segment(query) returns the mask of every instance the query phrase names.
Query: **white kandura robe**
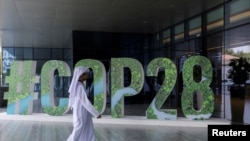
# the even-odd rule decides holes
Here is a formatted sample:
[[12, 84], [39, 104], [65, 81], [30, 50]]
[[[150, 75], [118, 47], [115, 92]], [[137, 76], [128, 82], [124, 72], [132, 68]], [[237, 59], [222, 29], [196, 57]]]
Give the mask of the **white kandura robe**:
[[67, 141], [95, 141], [95, 136], [93, 123], [92, 116], [96, 117], [100, 114], [99, 113], [93, 106], [89, 100], [87, 96], [86, 91], [83, 84], [81, 82], [77, 82], [76, 87], [76, 96], [73, 98], [77, 98], [73, 101], [75, 101], [72, 106], [73, 110], [73, 130], [71, 134], [68, 138]]

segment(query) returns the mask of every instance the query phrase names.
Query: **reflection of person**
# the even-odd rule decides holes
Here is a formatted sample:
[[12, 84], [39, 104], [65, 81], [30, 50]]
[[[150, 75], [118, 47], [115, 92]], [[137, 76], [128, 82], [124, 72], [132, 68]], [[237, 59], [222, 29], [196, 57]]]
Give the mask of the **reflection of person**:
[[84, 67], [76, 67], [74, 71], [73, 77], [69, 88], [69, 105], [73, 110], [73, 130], [70, 136], [68, 137], [67, 141], [95, 141], [95, 137], [94, 128], [93, 124], [92, 117], [93, 116], [97, 118], [101, 118], [101, 114], [96, 110], [89, 100], [87, 96], [85, 87], [84, 87], [83, 83], [88, 77], [89, 69]]

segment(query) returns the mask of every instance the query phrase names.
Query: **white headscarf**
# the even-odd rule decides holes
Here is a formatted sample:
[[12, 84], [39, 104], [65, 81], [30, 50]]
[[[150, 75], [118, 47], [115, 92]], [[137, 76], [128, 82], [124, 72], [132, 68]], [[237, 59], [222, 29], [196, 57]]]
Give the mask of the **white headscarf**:
[[85, 67], [79, 66], [81, 67], [76, 67], [74, 70], [73, 78], [72, 78], [70, 86], [68, 91], [69, 93], [69, 107], [72, 107], [73, 104], [76, 96], [77, 96], [77, 92], [76, 88], [79, 78], [83, 73], [88, 72], [89, 72], [89, 69]]

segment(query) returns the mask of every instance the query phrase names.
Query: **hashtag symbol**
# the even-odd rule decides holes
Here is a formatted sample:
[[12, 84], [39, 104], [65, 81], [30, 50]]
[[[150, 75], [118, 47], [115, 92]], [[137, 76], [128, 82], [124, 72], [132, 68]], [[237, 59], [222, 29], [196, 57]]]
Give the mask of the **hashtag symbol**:
[[39, 82], [39, 77], [35, 76], [36, 66], [36, 61], [14, 61], [12, 65], [11, 66], [10, 75], [6, 76], [5, 83], [8, 83], [9, 87], [9, 91], [4, 93], [4, 99], [8, 100], [7, 109], [7, 114], [19, 114], [23, 115], [30, 114], [32, 113], [33, 105], [33, 101], [34, 99], [38, 99], [38, 94], [34, 92], [34, 88], [35, 84]]

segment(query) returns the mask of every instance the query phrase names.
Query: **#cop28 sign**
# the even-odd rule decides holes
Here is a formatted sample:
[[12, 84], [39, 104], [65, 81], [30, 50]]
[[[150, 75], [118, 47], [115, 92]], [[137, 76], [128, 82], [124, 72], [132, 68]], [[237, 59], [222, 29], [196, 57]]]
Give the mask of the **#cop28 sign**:
[[[131, 58], [111, 58], [111, 106], [111, 118], [122, 118], [124, 115], [124, 97], [127, 97], [136, 95], [142, 90], [145, 76], [149, 77], [153, 77], [157, 76], [159, 69], [164, 67], [165, 71], [165, 77], [161, 87], [146, 110], [145, 115], [147, 119], [156, 119], [173, 120], [177, 119], [177, 109], [160, 109], [170, 94], [176, 82], [177, 74], [177, 70], [175, 65], [169, 58], [156, 58], [150, 61], [146, 69], [146, 75], [144, 72], [142, 65], [138, 60]], [[37, 82], [41, 84], [41, 103], [44, 113], [54, 116], [63, 115], [69, 111], [68, 104], [68, 98], [60, 98], [58, 106], [55, 105], [54, 99], [53, 78], [55, 70], [57, 70], [60, 77], [71, 77], [71, 71], [69, 65], [63, 61], [57, 60], [51, 60], [44, 63], [42, 67], [40, 76], [35, 76], [36, 65], [36, 61], [14, 61], [11, 66], [10, 75], [6, 77], [5, 83], [9, 83], [9, 91], [4, 93], [4, 99], [8, 100], [7, 109], [7, 114], [15, 114], [26, 115], [32, 113], [33, 101], [34, 100], [38, 99], [38, 93], [34, 92], [34, 86]], [[212, 66], [210, 60], [205, 57], [196, 55], [189, 58], [184, 62], [182, 73], [184, 86], [181, 97], [181, 107], [184, 114], [188, 119], [196, 120], [197, 119], [209, 119], [213, 113], [214, 107], [214, 95], [212, 89], [209, 87], [212, 81]], [[94, 107], [101, 113], [103, 113], [106, 107], [106, 71], [102, 61], [91, 59], [84, 59], [77, 62], [75, 66], [82, 66], [90, 68], [93, 70], [94, 80]], [[198, 110], [194, 109], [193, 104], [193, 95], [198, 92], [202, 95], [202, 107]], [[200, 82], [193, 81], [193, 69], [195, 65], [199, 65], [202, 73], [202, 78]], [[124, 68], [129, 68], [131, 73], [131, 81], [129, 86], [124, 87]]]

